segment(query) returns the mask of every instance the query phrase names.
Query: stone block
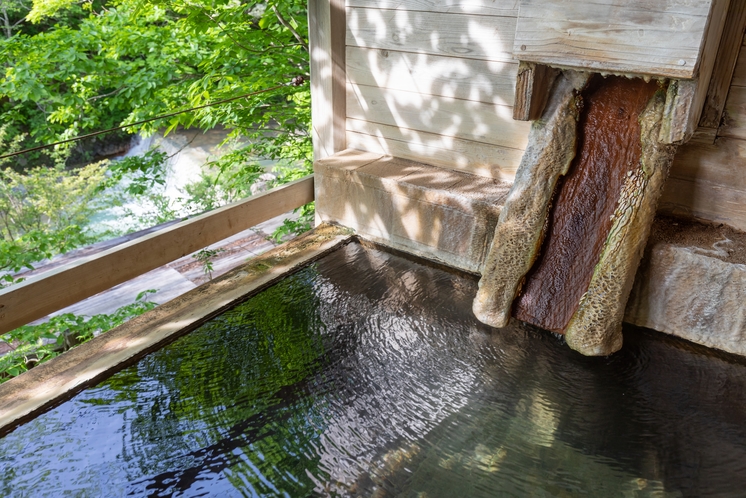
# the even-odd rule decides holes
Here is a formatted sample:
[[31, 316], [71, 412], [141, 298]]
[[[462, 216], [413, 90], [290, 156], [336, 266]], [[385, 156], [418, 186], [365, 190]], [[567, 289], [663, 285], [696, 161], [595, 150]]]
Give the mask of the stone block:
[[640, 326], [650, 328], [683, 338], [699, 344], [746, 356], [746, 265], [733, 263], [699, 253], [692, 247], [681, 247], [668, 243], [659, 243], [648, 248], [627, 305], [625, 321]]
[[508, 183], [388, 156], [376, 158], [373, 154], [347, 150], [332, 160], [326, 159], [315, 163], [316, 205], [319, 220], [334, 222], [353, 228], [364, 238], [474, 273], [478, 272], [487, 249], [501, 207], [509, 189]]

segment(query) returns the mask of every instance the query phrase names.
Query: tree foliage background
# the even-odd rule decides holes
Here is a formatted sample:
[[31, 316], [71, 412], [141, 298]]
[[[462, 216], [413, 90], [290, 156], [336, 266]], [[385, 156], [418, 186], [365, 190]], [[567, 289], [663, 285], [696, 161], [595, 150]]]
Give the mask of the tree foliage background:
[[249, 148], [265, 157], [310, 160], [311, 149], [308, 131], [310, 123], [310, 93], [307, 85], [291, 86], [294, 77], [308, 78], [307, 20], [304, 0], [263, 1], [227, 0], [114, 0], [110, 1], [38, 0], [3, 0], [0, 17], [5, 29], [0, 51], [3, 70], [0, 80], [0, 122], [10, 125], [10, 134], [27, 134], [23, 147], [74, 136], [281, 85], [277, 90], [136, 127], [129, 132], [149, 133], [178, 126], [208, 129], [220, 124], [233, 130], [233, 134], [255, 139]]
[[[256, 158], [282, 160], [293, 167], [279, 168], [276, 183], [284, 183], [311, 172], [312, 164], [307, 16], [304, 0], [0, 0], [0, 155], [249, 94], [243, 98], [127, 128], [127, 133], [151, 134], [171, 131], [178, 127], [207, 130], [220, 125], [230, 130], [231, 151], [212, 163], [214, 174], [204, 176], [188, 193], [195, 213], [250, 194], [249, 186], [263, 171]], [[175, 217], [175, 212], [157, 190], [164, 183], [163, 154], [153, 152], [125, 161], [92, 163], [84, 152], [91, 140], [0, 160], [0, 287], [17, 282], [14, 273], [41, 260], [95, 241], [102, 236], [88, 230], [92, 213], [118, 201], [107, 189], [127, 177], [127, 195], [151, 195], [160, 211], [149, 220], [155, 223]], [[5, 343], [28, 343], [30, 350], [37, 350], [41, 339], [60, 336], [45, 329], [20, 329], [0, 337]], [[22, 350], [6, 367], [0, 366], [0, 381], [26, 368], [29, 358]], [[311, 220], [312, 208], [305, 206], [300, 215]], [[135, 304], [139, 313], [148, 307]], [[70, 319], [59, 327], [72, 327]]]
[[[0, 153], [37, 146], [247, 94], [245, 98], [128, 128], [126, 132], [146, 135], [179, 127], [209, 129], [219, 125], [232, 131], [226, 140], [241, 144], [212, 165], [218, 173], [193, 188], [192, 197], [205, 200], [193, 209], [207, 208], [249, 193], [248, 186], [262, 171], [254, 160], [258, 157], [282, 160], [295, 166], [280, 170], [279, 184], [311, 172], [310, 103], [306, 5], [304, 0], [85, 0], [1, 0], [0, 5], [0, 66]], [[73, 183], [68, 177], [80, 178], [80, 171], [64, 173], [79, 162], [69, 160], [71, 144], [52, 153], [34, 152], [0, 163], [5, 190], [21, 197], [33, 198], [31, 188], [41, 187], [39, 182], [22, 182], [9, 171], [44, 177], [39, 167], [55, 170], [60, 183]], [[110, 178], [139, 172], [137, 185], [156, 187], [163, 179], [156, 160], [147, 159], [108, 165]], [[0, 232], [6, 242], [19, 238], [28, 231], [17, 222], [24, 216], [11, 217], [0, 201]], [[36, 223], [35, 230], [52, 231], [53, 223]], [[13, 208], [37, 209], [26, 201]], [[220, 195], [210, 188], [220, 180], [222, 188]]]

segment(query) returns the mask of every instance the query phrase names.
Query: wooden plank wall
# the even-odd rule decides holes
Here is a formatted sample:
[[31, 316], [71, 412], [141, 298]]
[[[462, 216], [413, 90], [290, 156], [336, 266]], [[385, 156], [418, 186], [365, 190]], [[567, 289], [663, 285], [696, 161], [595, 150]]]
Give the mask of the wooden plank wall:
[[[733, 74], [723, 108], [708, 111], [709, 116], [719, 116], [722, 111], [722, 119], [712, 122], [717, 128], [700, 128], [700, 134], [679, 149], [663, 194], [660, 210], [665, 213], [728, 224], [740, 230], [746, 230], [746, 52], [743, 45], [744, 17], [738, 2], [733, 2], [732, 7], [736, 12], [729, 12], [729, 19], [741, 25], [735, 30], [726, 29], [721, 45], [722, 49], [732, 49], [734, 45], [741, 48], [734, 70], [726, 67], [727, 79]], [[733, 50], [720, 50], [719, 52], [728, 52]]]
[[[512, 55], [519, 0], [345, 0], [346, 31], [345, 46], [346, 82], [346, 146], [357, 149], [386, 154], [498, 179], [512, 180], [526, 144], [530, 123], [512, 120], [512, 109], [518, 65]], [[746, 51], [741, 50], [724, 107], [722, 125], [705, 124], [688, 144], [680, 148], [662, 200], [661, 211], [727, 224], [746, 231]], [[744, 17], [739, 2], [731, 2], [723, 43], [741, 45]], [[730, 61], [714, 71], [729, 81], [733, 67]], [[722, 96], [714, 100], [715, 110], [707, 109], [710, 120], [720, 112]], [[724, 59], [723, 54], [735, 51], [719, 50], [717, 59]], [[712, 88], [715, 95], [724, 91]]]
[[565, 67], [582, 67], [595, 72], [640, 73], [682, 79], [696, 78], [704, 36], [710, 19], [711, 4], [723, 4], [712, 11], [725, 11], [729, 0], [700, 0], [683, 2], [679, 0], [597, 0], [593, 1], [565, 0], [522, 0], [520, 7], [520, 17], [515, 34], [514, 53], [520, 53], [522, 60]]
[[347, 101], [346, 139], [348, 147], [383, 153], [493, 178], [512, 179], [525, 147], [530, 124], [512, 120], [512, 109], [518, 65], [511, 55], [519, 0], [378, 0], [346, 0], [346, 39]]

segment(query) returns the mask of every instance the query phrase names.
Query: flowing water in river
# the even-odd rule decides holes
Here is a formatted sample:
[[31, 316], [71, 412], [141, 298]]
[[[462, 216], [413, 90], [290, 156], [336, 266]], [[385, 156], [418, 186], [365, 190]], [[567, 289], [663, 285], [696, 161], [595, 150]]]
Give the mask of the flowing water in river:
[[405, 496], [420, 497], [487, 496], [736, 496], [746, 491], [746, 362], [649, 331], [626, 328], [624, 349], [609, 358], [586, 358], [566, 348], [557, 336], [522, 325], [496, 330], [480, 324], [470, 313], [477, 280], [352, 243], [259, 294], [179, 340], [19, 428], [0, 440], [0, 496]]

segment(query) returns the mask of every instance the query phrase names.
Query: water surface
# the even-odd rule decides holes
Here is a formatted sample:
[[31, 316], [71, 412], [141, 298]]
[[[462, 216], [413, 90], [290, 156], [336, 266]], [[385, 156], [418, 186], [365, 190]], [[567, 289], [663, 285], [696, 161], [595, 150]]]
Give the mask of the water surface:
[[568, 349], [557, 336], [519, 324], [499, 331], [480, 324], [470, 312], [477, 280], [353, 243], [297, 273], [136, 364], [21, 427], [0, 440], [0, 496], [401, 496], [405, 497], [500, 496], [738, 496], [746, 489], [746, 363], [738, 358], [705, 350], [654, 332], [627, 328], [623, 350], [608, 358], [585, 358]]

